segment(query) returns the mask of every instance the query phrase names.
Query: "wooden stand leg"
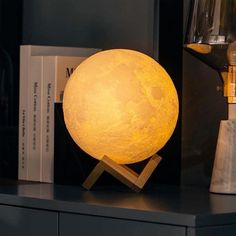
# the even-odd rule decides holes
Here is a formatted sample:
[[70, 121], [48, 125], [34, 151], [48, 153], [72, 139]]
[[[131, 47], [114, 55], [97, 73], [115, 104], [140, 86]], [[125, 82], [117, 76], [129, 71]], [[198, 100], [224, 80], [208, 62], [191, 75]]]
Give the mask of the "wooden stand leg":
[[155, 154], [151, 157], [149, 161], [143, 170], [140, 175], [139, 175], [127, 166], [118, 164], [106, 156], [103, 157], [87, 178], [83, 184], [83, 187], [89, 190], [92, 187], [103, 172], [104, 171], [106, 171], [133, 190], [137, 192], [139, 192], [143, 187], [161, 160], [161, 157]]
[[105, 170], [103, 165], [102, 162], [99, 162], [96, 166], [92, 171], [88, 177], [87, 177], [82, 186], [88, 190], [90, 189], [101, 175], [104, 171]]
[[152, 174], [153, 172], [160, 162], [161, 161], [161, 157], [157, 155], [153, 155], [152, 157], [147, 164], [139, 176], [135, 184], [141, 188], [141, 190], [149, 178]]

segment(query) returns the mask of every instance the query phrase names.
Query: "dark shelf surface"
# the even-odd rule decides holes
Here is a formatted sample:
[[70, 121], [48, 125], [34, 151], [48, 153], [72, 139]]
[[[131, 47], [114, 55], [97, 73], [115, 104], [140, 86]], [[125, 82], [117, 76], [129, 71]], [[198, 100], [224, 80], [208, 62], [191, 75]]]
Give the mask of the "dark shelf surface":
[[134, 220], [157, 223], [195, 227], [236, 224], [236, 195], [228, 195], [212, 194], [207, 191], [209, 189], [193, 187], [184, 187], [161, 185], [153, 186], [146, 189], [140, 193], [135, 193], [126, 188], [110, 187], [112, 186], [95, 187], [92, 191], [88, 191], [78, 186], [68, 186], [48, 184], [35, 183], [23, 181], [5, 181], [0, 181], [0, 204], [55, 211], [75, 213], [105, 217]]

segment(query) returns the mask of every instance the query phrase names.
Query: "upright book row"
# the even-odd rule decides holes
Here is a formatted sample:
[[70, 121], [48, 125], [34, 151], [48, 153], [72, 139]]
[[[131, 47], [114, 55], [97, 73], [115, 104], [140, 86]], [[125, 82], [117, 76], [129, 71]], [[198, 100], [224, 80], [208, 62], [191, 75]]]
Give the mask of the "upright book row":
[[52, 183], [54, 179], [54, 103], [62, 102], [64, 88], [66, 83], [74, 69], [86, 58], [99, 51], [99, 49], [61, 47], [39, 46], [25, 45], [20, 47], [20, 93], [19, 116], [19, 161], [18, 178], [22, 180], [36, 181]]

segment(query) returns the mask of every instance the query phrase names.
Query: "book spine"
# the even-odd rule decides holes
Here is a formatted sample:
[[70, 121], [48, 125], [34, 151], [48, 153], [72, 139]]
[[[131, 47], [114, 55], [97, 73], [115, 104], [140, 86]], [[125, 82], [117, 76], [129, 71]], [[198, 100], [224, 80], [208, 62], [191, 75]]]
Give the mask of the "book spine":
[[30, 56], [31, 50], [30, 46], [21, 46], [20, 51], [20, 81], [19, 102], [19, 131], [18, 152], [18, 179], [23, 180], [28, 180], [28, 145], [28, 120], [29, 116], [28, 107], [28, 82], [30, 70], [29, 66], [30, 60]]
[[52, 56], [44, 56], [43, 59], [43, 112], [42, 110], [43, 118], [42, 136], [43, 138], [42, 144], [43, 149], [42, 167], [42, 181], [45, 182], [53, 183], [54, 179], [54, 119], [55, 119], [54, 115], [55, 103], [62, 103], [63, 94], [66, 83], [74, 69], [86, 58], [84, 57], [74, 57]]
[[42, 182], [53, 183], [54, 177], [54, 99], [55, 81], [55, 77], [56, 69], [55, 69], [57, 57], [53, 56], [43, 57], [43, 88], [42, 111], [42, 154]]
[[28, 180], [33, 181], [41, 181], [41, 87], [42, 81], [41, 83], [42, 77], [42, 57], [38, 56], [31, 56], [30, 66], [30, 70], [29, 89], [29, 96], [28, 94], [29, 102], [28, 110], [29, 114], [29, 149], [28, 170]]

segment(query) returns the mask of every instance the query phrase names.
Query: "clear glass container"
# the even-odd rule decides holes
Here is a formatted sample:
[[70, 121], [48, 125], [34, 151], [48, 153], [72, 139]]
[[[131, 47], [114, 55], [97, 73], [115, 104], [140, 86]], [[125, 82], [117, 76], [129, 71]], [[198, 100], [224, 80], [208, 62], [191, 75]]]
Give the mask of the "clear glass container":
[[215, 69], [219, 71], [228, 71], [228, 66], [232, 65], [236, 65], [236, 0], [193, 0], [191, 5], [190, 16], [188, 24], [188, 29], [185, 42], [185, 48], [190, 52], [203, 61]]

